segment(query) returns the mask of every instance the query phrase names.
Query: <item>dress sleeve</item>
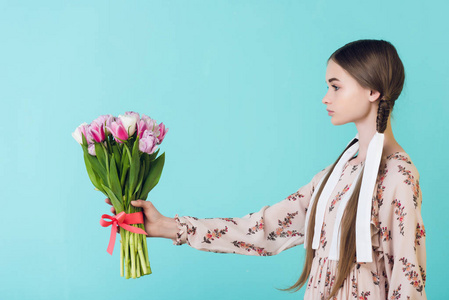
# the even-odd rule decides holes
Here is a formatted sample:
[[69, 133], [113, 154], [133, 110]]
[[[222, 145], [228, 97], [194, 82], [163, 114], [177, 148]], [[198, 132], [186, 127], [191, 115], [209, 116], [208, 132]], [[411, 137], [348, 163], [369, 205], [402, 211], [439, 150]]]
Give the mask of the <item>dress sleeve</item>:
[[394, 163], [390, 166], [385, 176], [384, 193], [383, 201], [379, 208], [380, 243], [382, 244], [386, 275], [389, 286], [388, 299], [427, 299], [425, 291], [426, 269], [425, 230], [421, 213], [422, 196], [419, 184], [419, 173], [411, 161], [406, 158]]
[[211, 218], [199, 219], [195, 217], [187, 216], [181, 217], [175, 216], [179, 231], [173, 244], [180, 245], [186, 243], [190, 246], [199, 250], [220, 253], [233, 253], [247, 255], [269, 256], [277, 254], [284, 250], [303, 243], [304, 239], [304, 228], [306, 212], [315, 186], [330, 166], [328, 166], [316, 174], [309, 183], [303, 186], [283, 200], [271, 206], [266, 205], [257, 212], [251, 213], [239, 218]]

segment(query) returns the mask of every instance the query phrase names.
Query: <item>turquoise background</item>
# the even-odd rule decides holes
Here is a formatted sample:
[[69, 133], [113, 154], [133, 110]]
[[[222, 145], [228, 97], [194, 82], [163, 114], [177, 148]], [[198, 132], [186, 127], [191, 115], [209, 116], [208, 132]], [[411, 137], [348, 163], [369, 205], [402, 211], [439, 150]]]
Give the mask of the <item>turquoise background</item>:
[[152, 275], [135, 280], [119, 277], [119, 252], [111, 257], [106, 251], [110, 230], [99, 226], [100, 215], [110, 212], [102, 194], [94, 190], [85, 170], [81, 148], [70, 135], [81, 122], [90, 122], [101, 114], [118, 115], [130, 110], [148, 115], [170, 128], [159, 152], [166, 152], [166, 161], [160, 182], [149, 196], [160, 212], [172, 218], [175, 214], [203, 217], [240, 217], [280, 201], [307, 183], [319, 171], [333, 162], [356, 132], [355, 125], [333, 126], [321, 100], [327, 90], [325, 82], [326, 61], [333, 51], [351, 41], [364, 38], [386, 39], [394, 44], [405, 66], [406, 78], [404, 89], [394, 108], [393, 132], [418, 169], [423, 197], [422, 213], [427, 235], [427, 294], [429, 299], [443, 299], [447, 278], [448, 202], [446, 198], [449, 96], [448, 1], [388, 1], [256, 1], [0, 1], [0, 95], [3, 120], [0, 124], [3, 142], [1, 147], [0, 294], [3, 299], [176, 299], [302, 299], [304, 289], [294, 294], [278, 291], [273, 287], [286, 287], [296, 281], [302, 268], [304, 251], [302, 245], [270, 257], [262, 257], [202, 252], [185, 245], [175, 247], [170, 239], [148, 239]]

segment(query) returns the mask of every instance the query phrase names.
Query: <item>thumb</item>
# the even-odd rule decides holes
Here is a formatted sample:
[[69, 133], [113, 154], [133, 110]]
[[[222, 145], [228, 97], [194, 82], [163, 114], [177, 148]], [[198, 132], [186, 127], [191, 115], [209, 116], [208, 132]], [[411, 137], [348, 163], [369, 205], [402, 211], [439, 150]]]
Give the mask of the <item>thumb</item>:
[[146, 201], [142, 200], [134, 200], [130, 202], [132, 203], [131, 204], [136, 207], [142, 207], [144, 206], [144, 202]]
[[143, 200], [134, 200], [130, 202], [132, 203], [131, 204], [135, 207], [141, 207], [143, 208], [147, 206], [147, 201]]

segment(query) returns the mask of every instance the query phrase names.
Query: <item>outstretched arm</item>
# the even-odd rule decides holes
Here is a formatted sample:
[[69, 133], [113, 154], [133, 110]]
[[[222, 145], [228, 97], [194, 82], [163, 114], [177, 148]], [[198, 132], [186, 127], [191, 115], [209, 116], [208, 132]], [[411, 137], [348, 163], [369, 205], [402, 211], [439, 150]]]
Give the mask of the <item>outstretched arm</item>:
[[200, 219], [189, 216], [180, 217], [176, 214], [175, 218], [179, 231], [173, 244], [180, 245], [186, 243], [190, 246], [199, 250], [220, 253], [233, 253], [247, 255], [269, 256], [303, 243], [304, 239], [304, 226], [307, 209], [315, 186], [330, 166], [315, 175], [310, 182], [288, 196], [283, 200], [271, 206], [264, 206], [257, 212], [246, 215], [240, 218], [210, 218]]

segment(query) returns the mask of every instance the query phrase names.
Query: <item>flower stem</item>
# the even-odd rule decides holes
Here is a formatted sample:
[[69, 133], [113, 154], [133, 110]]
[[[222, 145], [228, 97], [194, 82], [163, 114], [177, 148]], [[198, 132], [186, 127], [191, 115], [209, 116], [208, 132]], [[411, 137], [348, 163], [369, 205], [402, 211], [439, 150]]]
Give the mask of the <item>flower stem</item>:
[[[152, 273], [149, 261], [148, 252], [147, 244], [145, 236], [142, 236], [143, 244], [143, 248], [144, 256], [147, 272], [144, 274], [150, 274]], [[144, 225], [142, 224], [141, 226], [144, 231]]]
[[131, 256], [131, 276], [132, 278], [136, 278], [136, 268], [135, 255], [135, 251], [134, 238], [133, 236], [134, 234], [130, 232], [130, 240], [129, 238]]
[[[146, 274], [148, 273], [145, 258], [143, 253], [142, 244], [142, 238], [146, 238], [142, 236], [144, 235], [139, 235], [138, 250], [140, 261], [143, 271], [144, 274]], [[141, 236], [143, 237], [140, 237]]]
[[124, 242], [124, 230], [121, 226], [120, 228], [120, 233], [121, 237], [120, 244], [120, 273], [121, 277], [124, 277]]
[[140, 262], [138, 258], [136, 261], [136, 277], [139, 278], [141, 277], [141, 273]]
[[126, 230], [124, 230], [125, 234], [125, 278], [128, 279], [130, 278], [129, 261], [129, 232]]

